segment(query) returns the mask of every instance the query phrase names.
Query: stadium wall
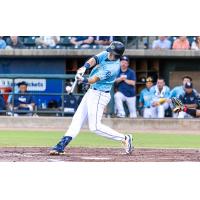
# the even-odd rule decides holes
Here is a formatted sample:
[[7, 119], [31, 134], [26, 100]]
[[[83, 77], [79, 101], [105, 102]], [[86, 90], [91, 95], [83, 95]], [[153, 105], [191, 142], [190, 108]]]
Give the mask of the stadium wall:
[[[151, 133], [155, 132], [170, 133], [193, 133], [200, 134], [200, 119], [174, 119], [170, 118], [162, 119], [129, 119], [107, 118], [103, 118], [103, 123], [116, 130], [124, 132], [131, 132], [131, 133], [135, 131], [140, 132], [151, 132]], [[61, 131], [59, 130], [65, 131], [69, 126], [71, 122], [71, 117], [12, 117], [0, 116], [0, 129], [3, 130], [46, 130]], [[88, 130], [87, 124], [85, 124], [82, 130]]]

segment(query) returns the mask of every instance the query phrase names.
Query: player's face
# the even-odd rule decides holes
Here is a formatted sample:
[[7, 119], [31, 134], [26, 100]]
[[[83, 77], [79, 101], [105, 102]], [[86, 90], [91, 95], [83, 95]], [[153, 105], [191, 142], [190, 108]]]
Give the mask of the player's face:
[[191, 88], [185, 88], [185, 92], [188, 93], [192, 93], [193, 89]]
[[20, 85], [19, 90], [23, 93], [27, 91], [27, 86], [25, 85]]
[[157, 83], [158, 88], [161, 89], [163, 88], [165, 84], [164, 80], [158, 80]]
[[153, 83], [151, 82], [146, 82], [146, 86], [148, 89], [152, 87]]
[[186, 78], [184, 78], [183, 83], [184, 86], [186, 83], [190, 83], [191, 82], [190, 79]]
[[123, 71], [127, 70], [129, 65], [128, 61], [124, 60], [123, 59], [120, 63], [122, 71]]

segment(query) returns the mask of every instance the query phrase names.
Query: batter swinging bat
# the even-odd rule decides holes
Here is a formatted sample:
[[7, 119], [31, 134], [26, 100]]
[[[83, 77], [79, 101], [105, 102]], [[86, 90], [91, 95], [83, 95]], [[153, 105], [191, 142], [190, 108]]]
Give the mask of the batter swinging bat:
[[69, 94], [72, 94], [73, 93], [76, 86], [78, 82], [77, 77], [76, 79], [77, 75], [79, 75], [83, 76], [86, 70], [86, 68], [85, 67], [81, 67], [77, 72], [75, 76], [75, 80], [72, 86]]

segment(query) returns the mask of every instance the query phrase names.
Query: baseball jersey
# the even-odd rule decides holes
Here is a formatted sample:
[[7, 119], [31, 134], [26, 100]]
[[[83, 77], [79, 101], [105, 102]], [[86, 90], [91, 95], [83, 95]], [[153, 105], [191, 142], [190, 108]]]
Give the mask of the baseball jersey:
[[[135, 87], [132, 85], [130, 85], [126, 83], [123, 81], [122, 81], [117, 85], [118, 91], [119, 91], [127, 97], [134, 97], [135, 95]], [[120, 68], [120, 71], [118, 75], [118, 77], [125, 76], [127, 76], [125, 77], [129, 80], [134, 80], [134, 81], [136, 80], [136, 76], [134, 71], [128, 68], [127, 71], [123, 72], [122, 72]]]
[[171, 90], [170, 94], [170, 98], [175, 97], [179, 98], [180, 95], [184, 95], [185, 92], [183, 86], [177, 86]]
[[170, 90], [168, 86], [164, 86], [162, 90], [163, 91], [159, 91], [157, 85], [156, 85], [152, 87], [151, 88], [150, 90], [153, 96], [152, 102], [156, 102], [157, 101], [161, 98], [169, 98], [170, 96]]
[[115, 60], [112, 60], [112, 61], [108, 59], [108, 54], [110, 54], [106, 51], [104, 51], [94, 56], [97, 65], [94, 67], [89, 76], [90, 77], [97, 76], [100, 80], [93, 84], [91, 84], [91, 88], [94, 89], [107, 92], [111, 90], [112, 86], [115, 81], [120, 69], [120, 61], [119, 59]]
[[[19, 93], [14, 96], [14, 107], [17, 107], [21, 104], [28, 104], [35, 103], [34, 97], [31, 95], [27, 95], [28, 92], [24, 93], [23, 94], [19, 92]], [[29, 108], [18, 108], [21, 110], [29, 110]]]
[[183, 104], [197, 104], [198, 106], [198, 100], [197, 96], [193, 90], [192, 93], [186, 93], [183, 95], [182, 95], [179, 97]]
[[150, 108], [151, 106], [151, 104], [153, 96], [150, 90], [151, 89], [145, 88], [141, 91], [140, 95], [139, 102], [142, 103], [144, 108]]

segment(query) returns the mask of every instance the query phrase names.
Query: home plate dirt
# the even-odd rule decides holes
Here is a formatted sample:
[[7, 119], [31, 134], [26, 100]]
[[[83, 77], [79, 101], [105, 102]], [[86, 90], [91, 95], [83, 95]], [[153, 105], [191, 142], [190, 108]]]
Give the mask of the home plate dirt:
[[196, 149], [154, 149], [146, 148], [144, 149], [140, 148], [136, 148], [132, 154], [133, 155], [125, 155], [123, 149], [117, 148], [73, 148], [71, 147], [67, 149], [65, 155], [59, 156], [49, 156], [49, 148], [43, 147], [8, 147], [4, 148], [0, 147], [0, 161], [3, 162], [66, 162], [70, 161], [79, 162], [166, 162], [189, 161], [200, 161], [200, 150]]

